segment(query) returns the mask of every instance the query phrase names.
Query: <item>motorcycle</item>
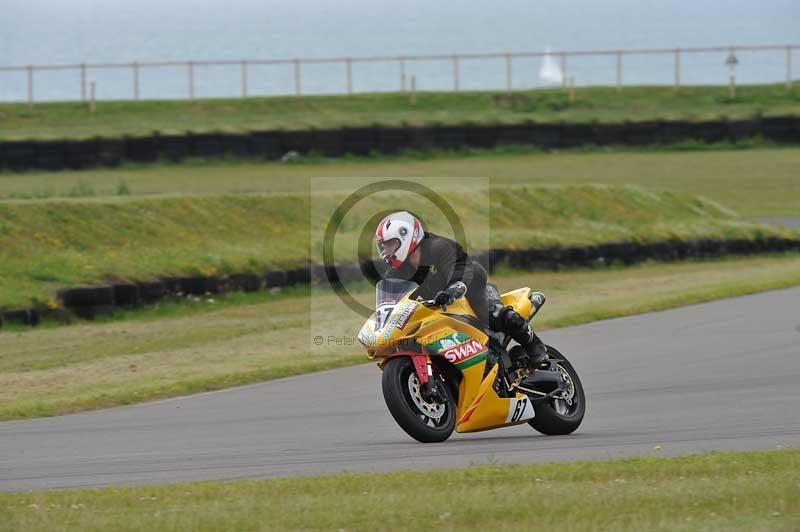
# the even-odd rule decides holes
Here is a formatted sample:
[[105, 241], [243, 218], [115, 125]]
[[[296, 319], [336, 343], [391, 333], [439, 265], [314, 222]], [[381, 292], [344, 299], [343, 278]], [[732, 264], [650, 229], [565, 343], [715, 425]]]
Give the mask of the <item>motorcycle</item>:
[[[511, 337], [485, 329], [464, 297], [449, 306], [438, 306], [432, 300], [410, 299], [418, 285], [410, 280], [384, 279], [376, 284], [376, 309], [360, 330], [358, 337], [369, 358], [379, 360], [378, 366], [382, 371], [382, 392], [389, 411], [401, 428], [414, 439], [424, 443], [445, 441], [455, 431], [461, 433], [481, 431], [527, 423], [539, 432], [548, 435], [570, 434], [578, 428], [584, 416], [586, 403], [583, 387], [576, 371], [564, 355], [548, 344], [548, 361], [535, 369], [513, 361], [525, 360], [523, 347], [516, 345], [509, 349]], [[545, 303], [545, 295], [525, 287], [501, 295], [503, 304], [511, 306], [530, 321]]]

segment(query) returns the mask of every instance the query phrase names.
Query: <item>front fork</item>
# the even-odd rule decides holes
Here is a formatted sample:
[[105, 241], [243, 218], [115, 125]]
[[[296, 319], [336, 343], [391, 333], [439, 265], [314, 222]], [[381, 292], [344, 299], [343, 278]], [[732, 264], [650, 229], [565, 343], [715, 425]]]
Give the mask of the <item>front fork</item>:
[[433, 366], [429, 355], [416, 353], [405, 355], [410, 357], [413, 363], [419, 381], [421, 385], [421, 394], [426, 401], [433, 402], [441, 402], [442, 396], [438, 388], [433, 375]]
[[[421, 385], [421, 394], [424, 399], [429, 402], [444, 402], [444, 397], [440, 391], [433, 373], [433, 366], [429, 355], [417, 352], [403, 352], [392, 355], [390, 359], [399, 356], [405, 356], [410, 358], [414, 366], [417, 377]], [[383, 360], [378, 366], [382, 368], [389, 358]]]

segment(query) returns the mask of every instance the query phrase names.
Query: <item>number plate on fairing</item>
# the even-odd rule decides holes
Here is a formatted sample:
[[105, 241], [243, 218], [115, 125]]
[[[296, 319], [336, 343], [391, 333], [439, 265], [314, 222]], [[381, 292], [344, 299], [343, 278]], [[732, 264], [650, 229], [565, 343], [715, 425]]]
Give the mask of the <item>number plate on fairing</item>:
[[524, 397], [517, 399], [511, 399], [509, 402], [509, 410], [506, 423], [515, 423], [528, 420], [535, 417], [535, 412], [532, 404], [529, 398]]

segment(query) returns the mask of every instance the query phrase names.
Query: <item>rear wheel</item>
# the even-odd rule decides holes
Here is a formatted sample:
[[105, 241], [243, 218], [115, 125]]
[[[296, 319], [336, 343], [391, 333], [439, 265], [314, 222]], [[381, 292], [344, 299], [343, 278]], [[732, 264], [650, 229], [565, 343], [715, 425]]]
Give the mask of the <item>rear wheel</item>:
[[455, 429], [455, 403], [450, 389], [438, 374], [433, 375], [437, 382], [442, 401], [428, 401], [422, 395], [422, 387], [411, 359], [405, 356], [399, 356], [389, 360], [383, 370], [382, 383], [383, 395], [389, 410], [398, 425], [413, 438], [423, 443], [440, 442], [446, 440]]
[[568, 360], [553, 347], [547, 346], [550, 360], [556, 361], [556, 370], [562, 373], [567, 383], [567, 391], [562, 398], [552, 398], [535, 404], [535, 417], [529, 422], [530, 426], [541, 433], [548, 435], [563, 435], [573, 433], [580, 425], [585, 413], [586, 403], [585, 394], [580, 380], [577, 373]]

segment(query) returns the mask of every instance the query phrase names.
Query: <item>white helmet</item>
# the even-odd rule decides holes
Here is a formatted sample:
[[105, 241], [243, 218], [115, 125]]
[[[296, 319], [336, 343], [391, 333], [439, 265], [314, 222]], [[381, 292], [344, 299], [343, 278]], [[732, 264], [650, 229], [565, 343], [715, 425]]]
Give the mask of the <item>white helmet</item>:
[[416, 248], [424, 237], [424, 232], [421, 222], [406, 210], [387, 215], [379, 224], [376, 231], [376, 243], [380, 257], [394, 268], [399, 268]]

